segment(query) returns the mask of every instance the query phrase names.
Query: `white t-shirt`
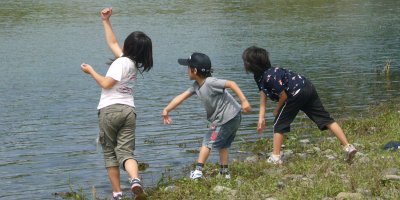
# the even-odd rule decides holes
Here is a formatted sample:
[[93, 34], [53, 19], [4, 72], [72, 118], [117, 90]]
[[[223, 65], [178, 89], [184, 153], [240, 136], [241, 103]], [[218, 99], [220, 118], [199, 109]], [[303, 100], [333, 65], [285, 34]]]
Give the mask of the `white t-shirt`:
[[136, 79], [137, 69], [136, 64], [130, 59], [126, 57], [120, 57], [113, 62], [109, 68], [107, 72], [106, 77], [110, 77], [117, 81], [118, 81], [112, 88], [108, 89], [102, 89], [99, 105], [98, 105], [97, 109], [100, 109], [110, 105], [117, 104], [122, 104], [131, 106], [135, 108], [133, 95], [134, 89], [134, 83]]

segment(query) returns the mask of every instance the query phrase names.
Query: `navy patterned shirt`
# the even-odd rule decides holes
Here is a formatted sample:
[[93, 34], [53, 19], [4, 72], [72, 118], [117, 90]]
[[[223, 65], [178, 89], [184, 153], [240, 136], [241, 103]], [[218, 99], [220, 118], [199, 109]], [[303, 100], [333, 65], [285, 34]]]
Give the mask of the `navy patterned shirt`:
[[254, 76], [254, 78], [258, 86], [259, 90], [262, 90], [271, 100], [275, 101], [279, 101], [279, 96], [282, 91], [285, 91], [289, 97], [293, 97], [304, 87], [306, 78], [305, 77], [295, 73], [293, 71], [283, 68], [276, 67], [272, 67], [265, 71], [263, 75], [258, 77]]

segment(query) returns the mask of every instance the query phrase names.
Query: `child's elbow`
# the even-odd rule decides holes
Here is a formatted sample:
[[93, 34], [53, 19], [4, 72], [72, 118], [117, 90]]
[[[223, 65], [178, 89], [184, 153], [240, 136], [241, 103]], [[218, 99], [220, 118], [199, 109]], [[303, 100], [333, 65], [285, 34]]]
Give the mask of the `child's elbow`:
[[109, 83], [103, 83], [102, 86], [103, 89], [111, 89], [113, 86], [113, 84]]

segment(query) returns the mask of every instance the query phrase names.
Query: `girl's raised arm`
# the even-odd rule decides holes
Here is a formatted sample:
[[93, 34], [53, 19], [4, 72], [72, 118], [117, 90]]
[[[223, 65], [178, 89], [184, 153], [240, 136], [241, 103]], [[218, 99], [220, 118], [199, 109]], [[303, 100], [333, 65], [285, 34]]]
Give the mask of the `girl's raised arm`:
[[109, 18], [111, 17], [112, 13], [112, 9], [110, 6], [109, 8], [105, 8], [100, 12], [104, 28], [105, 35], [107, 44], [116, 58], [119, 58], [122, 54], [122, 49], [119, 45], [116, 37], [114, 32], [113, 31]]

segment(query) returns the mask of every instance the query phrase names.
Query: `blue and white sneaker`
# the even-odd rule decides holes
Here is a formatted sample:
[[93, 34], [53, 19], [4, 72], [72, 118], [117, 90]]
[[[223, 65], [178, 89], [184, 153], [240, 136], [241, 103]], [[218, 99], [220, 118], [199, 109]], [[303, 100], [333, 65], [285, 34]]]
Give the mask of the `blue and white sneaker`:
[[346, 145], [343, 149], [345, 153], [345, 161], [350, 162], [352, 161], [355, 156], [357, 152], [357, 149], [351, 144], [347, 144], [349, 145]]
[[133, 192], [135, 196], [135, 200], [147, 200], [147, 197], [143, 189], [142, 183], [140, 179], [136, 178], [130, 180], [131, 187], [131, 191]]
[[231, 179], [231, 175], [230, 175], [229, 171], [225, 172], [220, 172], [217, 176], [221, 177], [228, 180]]
[[117, 196], [112, 196], [110, 200], [122, 200], [123, 196], [122, 194], [118, 194]]
[[193, 170], [195, 171], [191, 171], [190, 178], [194, 180], [197, 179], [199, 179], [203, 177], [203, 175], [202, 171], [198, 170]]
[[279, 165], [283, 163], [282, 158], [281, 160], [281, 155], [275, 155], [271, 154], [271, 156], [267, 159], [267, 163], [273, 164], [275, 165]]

